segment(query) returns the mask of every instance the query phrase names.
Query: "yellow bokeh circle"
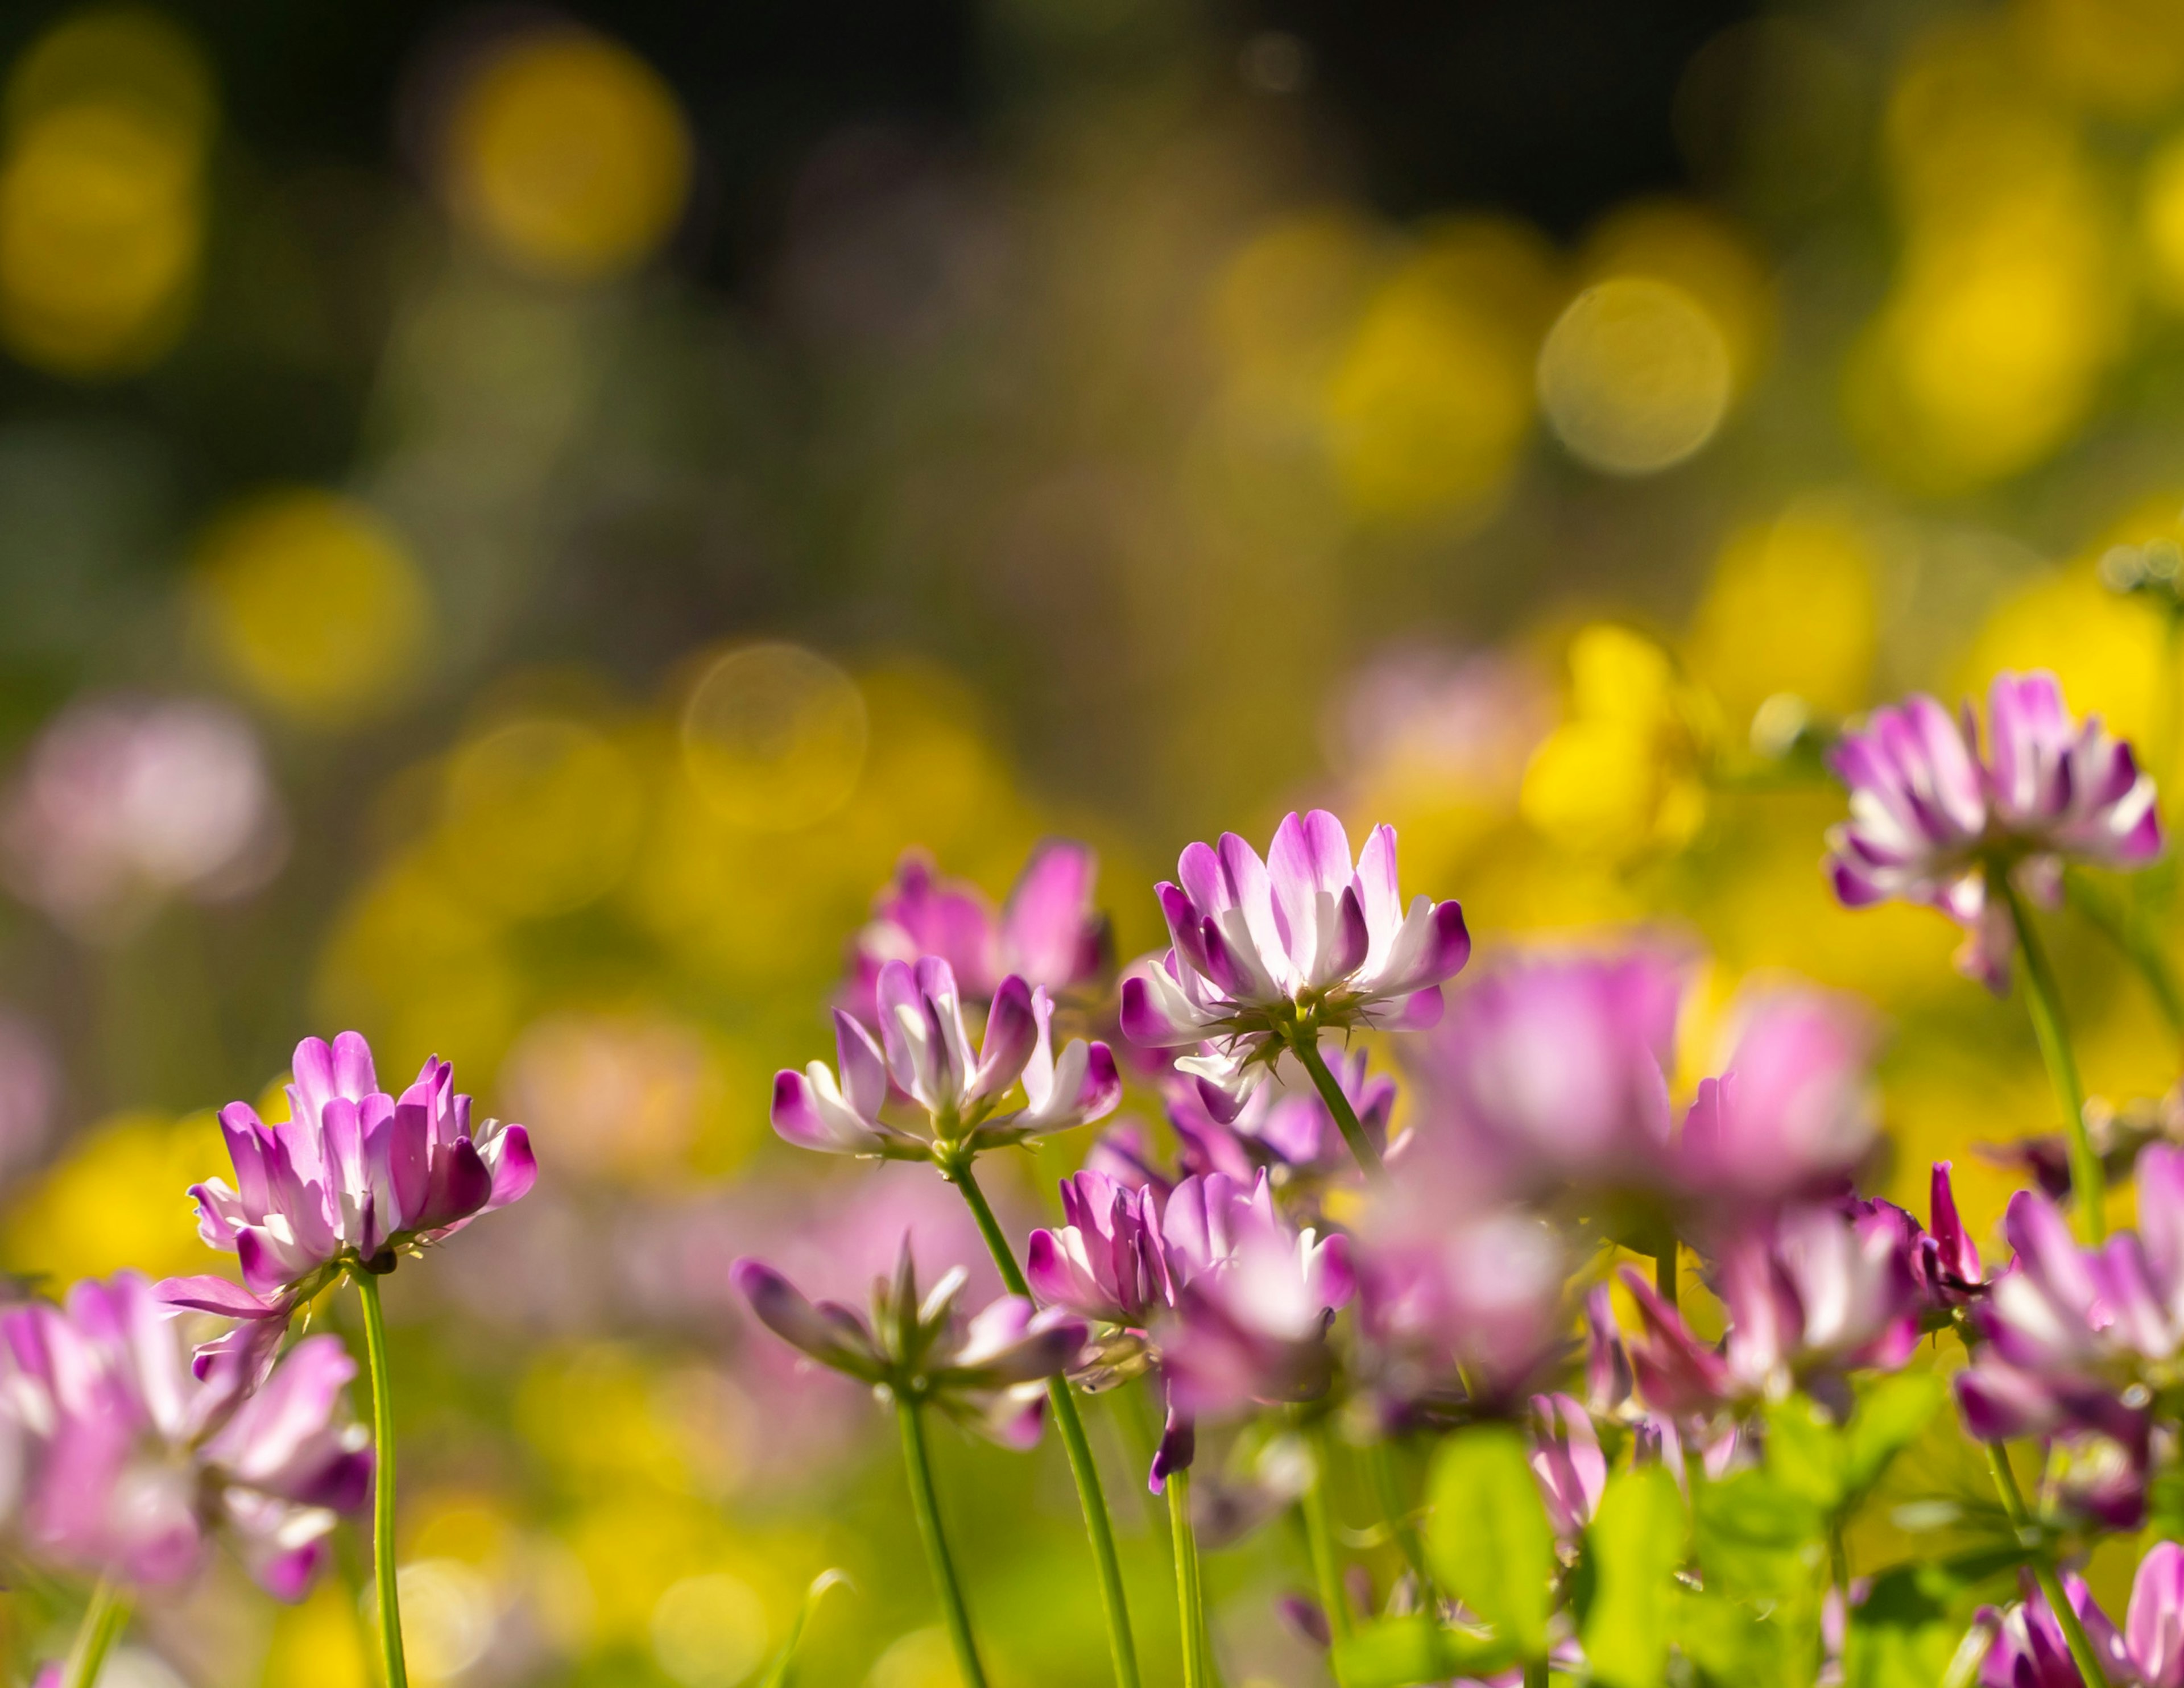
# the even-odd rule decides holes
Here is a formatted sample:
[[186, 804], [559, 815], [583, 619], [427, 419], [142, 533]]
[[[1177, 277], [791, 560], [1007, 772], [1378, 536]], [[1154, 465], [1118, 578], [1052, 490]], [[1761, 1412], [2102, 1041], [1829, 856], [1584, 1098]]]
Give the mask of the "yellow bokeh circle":
[[194, 577], [196, 593], [214, 645], [238, 678], [266, 701], [301, 719], [331, 725], [366, 715], [398, 698], [420, 665], [430, 627], [430, 607], [424, 584], [400, 538], [378, 514], [356, 500], [319, 489], [298, 488], [259, 496], [216, 521], [199, 545]]
[[2142, 182], [2140, 203], [2140, 233], [2147, 262], [2148, 291], [2156, 300], [2172, 310], [2184, 311], [2184, 132], [2171, 136], [2148, 160]]
[[1593, 467], [1619, 475], [1643, 475], [1667, 468], [1695, 454], [1713, 436], [1727, 410], [1733, 390], [1733, 368], [1728, 341], [1714, 319], [1686, 289], [1656, 277], [1613, 276], [1579, 294], [1555, 324], [1540, 350], [1537, 375], [1540, 406], [1553, 430], [1574, 454]]
[[684, 1688], [732, 1688], [749, 1677], [765, 1655], [769, 1634], [764, 1602], [745, 1581], [727, 1573], [714, 1573], [682, 1579], [665, 1590], [654, 1607], [651, 1625], [654, 1655], [663, 1670]]
[[214, 109], [209, 74], [194, 45], [171, 24], [148, 11], [123, 6], [82, 13], [48, 31], [19, 59], [7, 83], [5, 151], [0, 151], [0, 338], [14, 356], [37, 367], [74, 376], [125, 373], [150, 365], [170, 347], [186, 321], [203, 242], [203, 170]]
[[448, 132], [445, 167], [453, 208], [464, 221], [518, 265], [557, 280], [590, 281], [626, 272], [656, 251], [680, 216], [690, 181], [692, 146], [673, 92], [651, 67], [619, 44], [580, 30], [559, 29], [521, 36], [504, 45], [473, 78], [460, 97]]
[[855, 790], [867, 749], [868, 723], [865, 699], [855, 682], [837, 666], [801, 646], [769, 642], [731, 650], [709, 666], [691, 693], [681, 725], [686, 775], [707, 806], [728, 823], [750, 831], [789, 831], [809, 826], [842, 808]]
[[643, 820], [644, 785], [629, 755], [597, 728], [566, 720], [535, 719], [501, 724], [459, 748], [448, 766], [442, 827], [443, 850], [462, 888], [485, 906], [521, 917], [545, 916], [580, 907], [613, 888], [631, 862]]

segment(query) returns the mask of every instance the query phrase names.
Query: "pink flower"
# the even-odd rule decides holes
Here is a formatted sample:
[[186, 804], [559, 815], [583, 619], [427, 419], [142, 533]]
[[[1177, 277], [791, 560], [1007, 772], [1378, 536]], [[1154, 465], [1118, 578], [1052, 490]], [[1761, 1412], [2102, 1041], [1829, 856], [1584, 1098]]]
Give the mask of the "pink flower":
[[1567, 1540], [1578, 1537], [1591, 1523], [1606, 1488], [1608, 1467], [1586, 1407], [1565, 1394], [1541, 1394], [1531, 1397], [1533, 1446], [1529, 1459], [1557, 1534]]
[[[849, 1012], [835, 1010], [839, 1073], [815, 1061], [802, 1073], [786, 1069], [776, 1076], [771, 1119], [778, 1135], [800, 1146], [829, 1153], [919, 1158], [1004, 1145], [1086, 1123], [1112, 1111], [1120, 1100], [1122, 1082], [1106, 1045], [1072, 1039], [1056, 1058], [1050, 1039], [1054, 1003], [1047, 992], [1012, 974], [1001, 981], [994, 996], [983, 1041], [975, 1051], [970, 1044], [956, 975], [947, 960], [927, 955], [913, 967], [894, 960], [880, 967], [876, 990], [880, 1032], [878, 1040]], [[911, 1124], [896, 1124], [905, 1110], [890, 1104], [890, 1086], [906, 1098]], [[1021, 1107], [1002, 1106], [1020, 1084], [1024, 1100]]]
[[1156, 889], [1173, 945], [1163, 956], [1133, 968], [1123, 980], [1122, 1025], [1133, 1042], [1162, 1049], [1213, 1043], [1225, 1059], [1202, 1075], [1235, 1090], [1255, 1064], [1271, 1061], [1288, 1037], [1368, 1025], [1400, 1028], [1431, 1025], [1441, 1013], [1440, 984], [1463, 967], [1471, 943], [1458, 904], [1418, 897], [1406, 911], [1398, 891], [1394, 829], [1377, 826], [1354, 865], [1346, 833], [1335, 816], [1316, 811], [1283, 820], [1265, 862], [1242, 838], [1228, 833], [1215, 847], [1195, 842], [1181, 854], [1178, 884], [1164, 882]]
[[[170, 1279], [159, 1291], [168, 1302], [272, 1326], [272, 1340], [291, 1308], [344, 1269], [391, 1270], [397, 1253], [437, 1243], [479, 1216], [519, 1200], [534, 1184], [538, 1172], [525, 1127], [488, 1120], [472, 1128], [470, 1096], [454, 1092], [450, 1066], [434, 1057], [398, 1100], [378, 1089], [370, 1047], [359, 1033], [345, 1031], [331, 1045], [314, 1037], [298, 1045], [287, 1088], [291, 1119], [268, 1126], [245, 1101], [231, 1102], [220, 1114], [237, 1181], [233, 1188], [217, 1177], [193, 1188], [200, 1235], [209, 1245], [237, 1254], [245, 1290], [217, 1276]], [[245, 1348], [266, 1340], [245, 1324], [226, 1345]]]
[[224, 705], [205, 701], [110, 698], [74, 704], [41, 733], [0, 810], [0, 853], [11, 888], [74, 933], [102, 939], [125, 937], [169, 896], [214, 902], [244, 895], [262, 885], [278, 867], [286, 847], [286, 825], [257, 736], [246, 719]]
[[1540, 953], [1503, 960], [1457, 994], [1446, 1021], [1418, 1052], [1416, 1064], [1424, 1121], [1419, 1133], [1438, 1161], [1469, 1189], [1513, 1196], [1624, 1184], [1658, 1187], [1670, 1178], [1672, 1117], [1665, 1069], [1671, 1061], [1685, 965], [1663, 948], [1643, 947], [1613, 955]]
[[878, 1023], [878, 983], [881, 969], [889, 961], [915, 963], [921, 956], [939, 956], [950, 963], [966, 996], [974, 1002], [989, 1002], [1009, 974], [1059, 995], [1097, 980], [1108, 965], [1109, 928], [1092, 902], [1099, 864], [1089, 845], [1058, 838], [1038, 844], [999, 915], [976, 886], [938, 876], [929, 858], [916, 851], [904, 855], [893, 882], [877, 898], [873, 916], [851, 945], [851, 974], [841, 1005], [868, 1026]]
[[[2082, 1578], [2070, 1571], [2062, 1573], [2064, 1590], [2110, 1684], [2148, 1688], [2179, 1688], [2174, 1655], [2163, 1650], [2177, 1619], [2173, 1585], [2177, 1549], [2165, 1542], [2148, 1553], [2134, 1581], [2128, 1621], [2132, 1635], [2120, 1635], [2094, 1600]], [[2024, 1599], [2002, 1613], [1984, 1607], [1979, 1616], [1994, 1635], [1978, 1678], [1985, 1688], [2083, 1688], [2083, 1679], [2070, 1653], [2060, 1624], [2029, 1569], [2021, 1573]], [[2139, 1655], [2136, 1640], [2142, 1629], [2151, 1656], [2159, 1656], [2165, 1675], [2156, 1675]]]
[[32, 1551], [54, 1563], [143, 1585], [174, 1585], [196, 1573], [210, 1535], [226, 1536], [261, 1585], [283, 1599], [299, 1599], [325, 1558], [337, 1513], [359, 1507], [368, 1494], [373, 1462], [364, 1429], [348, 1418], [342, 1393], [356, 1368], [335, 1337], [310, 1337], [291, 1349], [254, 1392], [245, 1368], [232, 1357], [196, 1377], [187, 1364], [179, 1331], [148, 1280], [125, 1271], [104, 1283], [87, 1279], [73, 1287], [64, 1307], [34, 1303], [0, 1314], [12, 1415], [27, 1442], [23, 1530]]
[[[1167, 1117], [1178, 1141], [1180, 1164], [1186, 1173], [1216, 1172], [1247, 1182], [1262, 1169], [1271, 1169], [1287, 1184], [1347, 1177], [1356, 1167], [1331, 1113], [1292, 1055], [1284, 1054], [1240, 1095], [1188, 1072], [1173, 1074], [1163, 1087]], [[1326, 1061], [1370, 1141], [1384, 1155], [1396, 1093], [1394, 1081], [1384, 1075], [1368, 1078], [1368, 1054], [1362, 1049], [1350, 1055], [1333, 1050]]]
[[838, 1301], [811, 1302], [782, 1274], [757, 1260], [741, 1258], [732, 1267], [732, 1279], [762, 1323], [811, 1358], [896, 1398], [933, 1404], [1004, 1445], [1022, 1448], [1038, 1441], [1044, 1409], [1044, 1380], [1064, 1370], [1084, 1343], [1085, 1323], [1060, 1309], [1036, 1310], [1027, 1298], [1004, 1295], [967, 1319], [957, 1308], [967, 1273], [955, 1267], [922, 1297], [906, 1237], [894, 1274], [874, 1283], [869, 1319]]
[[1869, 1067], [1875, 1033], [1870, 1017], [1854, 1000], [1835, 993], [1778, 987], [1748, 1001], [1728, 1068], [1719, 1077], [1702, 1080], [1684, 1123], [1677, 1149], [1680, 1178], [1689, 1191], [1728, 1205], [1822, 1193], [1847, 1178], [1870, 1150], [1878, 1132]]
[[1385, 1213], [1357, 1242], [1359, 1367], [1362, 1377], [1390, 1423], [1446, 1423], [1462, 1409], [1492, 1413], [1515, 1412], [1568, 1349], [1564, 1314], [1567, 1256], [1553, 1230], [1536, 1219], [1510, 1210], [1496, 1210], [1455, 1222]]
[[2014, 872], [2021, 887], [2052, 902], [2065, 860], [2123, 868], [2142, 866], [2158, 855], [2163, 844], [2152, 779], [2139, 770], [2129, 746], [2091, 717], [2081, 725], [2070, 717], [2053, 674], [1997, 675], [1988, 694], [1986, 755], [1981, 755], [1979, 722], [1969, 701], [1959, 721], [1925, 694], [1876, 711], [1861, 730], [1845, 734], [1830, 755], [1830, 765], [1850, 789], [1850, 820], [1830, 831], [1828, 870], [1839, 900], [1855, 908], [1898, 898], [1940, 909], [1967, 931], [1958, 966], [1998, 992], [2006, 989], [2014, 939], [2007, 911], [1986, 879], [1997, 867]]

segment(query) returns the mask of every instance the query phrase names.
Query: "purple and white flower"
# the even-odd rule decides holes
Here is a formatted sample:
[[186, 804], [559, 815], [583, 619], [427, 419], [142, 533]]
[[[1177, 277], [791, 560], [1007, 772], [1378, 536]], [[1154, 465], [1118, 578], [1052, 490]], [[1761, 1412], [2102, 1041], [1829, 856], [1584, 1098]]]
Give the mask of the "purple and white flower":
[[[876, 989], [879, 1038], [844, 1010], [835, 1010], [838, 1071], [815, 1061], [802, 1072], [785, 1069], [776, 1076], [771, 1117], [777, 1134], [800, 1146], [830, 1153], [911, 1159], [970, 1153], [1070, 1128], [1106, 1116], [1118, 1104], [1123, 1085], [1111, 1051], [1105, 1043], [1072, 1039], [1056, 1057], [1051, 1042], [1052, 997], [1015, 974], [1004, 978], [994, 993], [983, 1038], [975, 1050], [970, 1043], [955, 970], [943, 957], [925, 956], [914, 966], [894, 960], [880, 967]], [[1004, 1106], [1020, 1086], [1022, 1106]]]
[[1021, 1448], [1035, 1445], [1042, 1428], [1045, 1380], [1064, 1371], [1084, 1344], [1084, 1321], [1061, 1309], [1037, 1310], [1027, 1298], [1006, 1295], [967, 1318], [957, 1306], [967, 1275], [959, 1266], [922, 1296], [906, 1237], [894, 1273], [873, 1284], [869, 1318], [838, 1301], [810, 1301], [785, 1276], [762, 1262], [748, 1257], [735, 1262], [730, 1277], [758, 1318], [778, 1336], [815, 1361], [871, 1385], [883, 1398], [930, 1403], [1006, 1446]]
[[1283, 820], [1265, 861], [1240, 836], [1224, 833], [1215, 847], [1194, 842], [1180, 855], [1178, 881], [1156, 887], [1173, 947], [1128, 971], [1123, 982], [1122, 1027], [1134, 1043], [1160, 1049], [1212, 1044], [1217, 1054], [1200, 1073], [1237, 1095], [1290, 1039], [1367, 1026], [1409, 1029], [1433, 1024], [1441, 1015], [1440, 985], [1462, 968], [1472, 947], [1459, 905], [1418, 896], [1406, 910], [1398, 889], [1394, 829], [1376, 826], [1354, 863], [1342, 823], [1329, 812], [1318, 811]]
[[233, 1187], [216, 1177], [192, 1188], [200, 1235], [208, 1245], [237, 1255], [243, 1286], [213, 1275], [170, 1279], [159, 1290], [166, 1301], [244, 1321], [220, 1345], [267, 1354], [292, 1309], [345, 1270], [388, 1271], [399, 1254], [437, 1243], [479, 1217], [521, 1199], [536, 1181], [537, 1167], [525, 1127], [488, 1119], [473, 1126], [470, 1096], [454, 1091], [451, 1067], [434, 1056], [398, 1099], [379, 1089], [370, 1051], [364, 1038], [352, 1030], [327, 1043], [312, 1037], [297, 1045], [288, 1086], [289, 1120], [267, 1124], [246, 1101], [231, 1102], [219, 1116], [237, 1181]]
[[1959, 718], [1923, 694], [1875, 712], [1861, 729], [1845, 734], [1830, 754], [1830, 766], [1849, 788], [1851, 817], [1830, 831], [1827, 869], [1839, 900], [1854, 909], [1900, 898], [1946, 912], [1968, 935], [1957, 959], [1960, 969], [1997, 991], [2007, 989], [2014, 938], [2007, 908], [1988, 877], [2006, 871], [2029, 894], [2052, 903], [2059, 893], [2060, 867], [2068, 861], [2120, 868], [2142, 867], [2159, 855], [2163, 842], [2152, 778], [2139, 769], [2129, 745], [2107, 731], [2097, 716], [2075, 721], [2052, 673], [1998, 674], [1989, 689], [1984, 755], [1978, 718], [1968, 700]]
[[[2093, 1598], [2083, 1579], [2072, 1571], [2061, 1574], [2064, 1590], [2109, 1684], [2126, 1688], [2184, 1688], [2184, 1548], [2164, 1540], [2148, 1549], [2134, 1576], [2124, 1629], [2120, 1632]], [[2022, 1574], [2023, 1599], [2003, 1612], [1984, 1607], [1978, 1617], [1992, 1635], [1978, 1680], [1984, 1688], [2083, 1688], [2083, 1677], [2071, 1656], [2061, 1624], [2029, 1569]]]
[[226, 1539], [261, 1585], [284, 1600], [299, 1599], [329, 1554], [327, 1538], [341, 1513], [360, 1507], [370, 1491], [373, 1460], [364, 1429], [348, 1418], [343, 1393], [356, 1368], [336, 1337], [309, 1337], [288, 1351], [257, 1388], [239, 1356], [193, 1374], [170, 1311], [142, 1276], [125, 1271], [104, 1282], [84, 1279], [70, 1290], [64, 1306], [34, 1302], [0, 1313], [8, 1420], [22, 1440], [21, 1530], [30, 1552], [51, 1564], [144, 1586], [173, 1585], [195, 1574], [214, 1536]]
[[916, 851], [904, 856], [894, 879], [876, 900], [873, 918], [860, 931], [852, 945], [851, 974], [841, 1005], [866, 1025], [878, 1025], [881, 1012], [877, 994], [880, 972], [891, 961], [913, 964], [923, 956], [938, 956], [949, 962], [967, 1000], [989, 1003], [1011, 974], [1058, 996], [1097, 981], [1110, 964], [1108, 926], [1092, 903], [1099, 862], [1089, 845], [1056, 838], [1037, 846], [999, 912], [974, 885], [939, 876], [929, 859]]

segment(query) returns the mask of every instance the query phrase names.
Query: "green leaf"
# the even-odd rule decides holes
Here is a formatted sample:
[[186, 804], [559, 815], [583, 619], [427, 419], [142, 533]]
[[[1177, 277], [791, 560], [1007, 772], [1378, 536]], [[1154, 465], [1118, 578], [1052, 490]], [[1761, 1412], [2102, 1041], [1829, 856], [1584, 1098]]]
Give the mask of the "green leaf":
[[1618, 1474], [1611, 1479], [1588, 1535], [1588, 1554], [1596, 1565], [1597, 1586], [1584, 1629], [1584, 1644], [1595, 1680], [1610, 1688], [1657, 1688], [1663, 1680], [1670, 1636], [1669, 1608], [1676, 1587], [1674, 1575], [1685, 1557], [1689, 1528], [1682, 1498], [1670, 1474], [1658, 1464]]
[[850, 1585], [849, 1574], [837, 1568], [822, 1571], [809, 1586], [781, 1650], [759, 1682], [759, 1688], [791, 1688], [795, 1657], [806, 1628], [822, 1596], [837, 1585]]
[[1893, 1458], [1916, 1439], [1942, 1406], [1948, 1388], [1942, 1378], [1926, 1373], [1901, 1373], [1881, 1380], [1862, 1394], [1847, 1433], [1846, 1486], [1852, 1496], [1862, 1496], [1879, 1481]]
[[1843, 1435], [1814, 1401], [1801, 1394], [1769, 1407], [1766, 1412], [1765, 1464], [1786, 1490], [1826, 1513], [1836, 1510], [1845, 1496], [1847, 1458]]
[[1808, 1595], [1816, 1570], [1825, 1562], [1825, 1516], [1811, 1501], [1789, 1489], [1773, 1471], [1749, 1468], [1719, 1481], [1695, 1485], [1693, 1500], [1697, 1553], [1709, 1586], [1731, 1595], [1775, 1600], [1800, 1600]]
[[1432, 1508], [1427, 1536], [1428, 1554], [1436, 1577], [1490, 1624], [1524, 1659], [1543, 1657], [1557, 1559], [1553, 1534], [1519, 1434], [1506, 1425], [1482, 1425], [1460, 1432], [1443, 1444], [1435, 1457], [1429, 1488]]
[[1442, 1627], [1429, 1616], [1419, 1614], [1363, 1624], [1334, 1648], [1337, 1679], [1347, 1688], [1410, 1688], [1410, 1685], [1445, 1682], [1456, 1678], [1483, 1678], [1505, 1670], [1516, 1660], [1515, 1650], [1506, 1642]]
[[1904, 1566], [1876, 1577], [1865, 1600], [1852, 1615], [1844, 1655], [1845, 1688], [1929, 1688], [1945, 1676], [1964, 1630], [1964, 1620], [1950, 1616], [1947, 1577], [1930, 1574], [1931, 1568]]

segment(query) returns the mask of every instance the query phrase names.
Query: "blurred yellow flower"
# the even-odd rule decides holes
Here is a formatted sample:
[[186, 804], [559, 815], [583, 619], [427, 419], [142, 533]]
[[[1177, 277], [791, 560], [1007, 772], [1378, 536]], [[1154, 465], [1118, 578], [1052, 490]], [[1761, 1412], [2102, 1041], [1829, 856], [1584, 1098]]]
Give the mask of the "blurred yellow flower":
[[1558, 318], [1541, 347], [1536, 374], [1540, 405], [1552, 428], [1571, 453], [1592, 467], [1624, 476], [1652, 473], [1681, 462], [1708, 443], [1726, 415], [1735, 383], [1731, 353], [1721, 326], [1693, 294], [1673, 282], [1646, 276], [1617, 276], [1584, 289]]
[[1508, 475], [1529, 428], [1533, 407], [1532, 362], [1556, 290], [1551, 255], [1536, 233], [1522, 226], [1481, 217], [1444, 224], [1371, 298], [1331, 378], [1326, 397], [1328, 437], [1339, 482], [1350, 508], [1362, 516], [1403, 521], [1443, 517], [1489, 505]]
[[1323, 208], [1279, 217], [1253, 233], [1230, 257], [1211, 290], [1208, 315], [1211, 332], [1223, 357], [1228, 410], [1256, 432], [1316, 437], [1322, 392], [1362, 298], [1382, 264], [1381, 242], [1372, 226], [1346, 208]]
[[2027, 61], [2053, 86], [2097, 111], [2126, 117], [2154, 115], [2184, 95], [2184, 11], [2170, 0], [2016, 0], [2015, 11]]
[[749, 1584], [727, 1572], [715, 1572], [682, 1579], [662, 1592], [654, 1607], [650, 1625], [653, 1653], [663, 1671], [686, 1688], [732, 1688], [746, 1679], [766, 1656], [771, 1636], [765, 1605]]
[[165, 354], [185, 325], [203, 240], [203, 167], [214, 117], [209, 74], [195, 45], [170, 22], [148, 9], [122, 6], [81, 11], [49, 31], [23, 53], [8, 80], [4, 150], [0, 150], [0, 338], [17, 358], [57, 373], [79, 376], [135, 371]]
[[326, 1577], [300, 1605], [276, 1608], [261, 1688], [369, 1688], [375, 1674], [367, 1659], [364, 1634], [354, 1596], [337, 1576]]
[[560, 27], [521, 33], [502, 45], [463, 92], [449, 126], [444, 165], [451, 203], [459, 216], [521, 267], [560, 280], [588, 281], [622, 274], [647, 259], [671, 233], [687, 198], [692, 167], [690, 140], [673, 93], [650, 66], [617, 42], [577, 28]]
[[0, 1255], [12, 1271], [44, 1274], [57, 1290], [79, 1279], [132, 1267], [153, 1277], [216, 1271], [222, 1261], [198, 1239], [188, 1187], [228, 1168], [224, 1143], [213, 1113], [199, 1111], [180, 1118], [139, 1111], [113, 1115], [84, 1132], [70, 1154], [31, 1184], [9, 1208]]
[[1688, 840], [1705, 818], [1705, 793], [1696, 774], [1697, 728], [1702, 727], [1702, 705], [1676, 674], [1672, 660], [1658, 644], [1629, 628], [1598, 622], [1581, 629], [1568, 649], [1571, 688], [1568, 718], [1532, 754], [1518, 798], [1521, 815], [1534, 828], [1571, 855], [1616, 859], [1650, 847], [1674, 847]]
[[566, 719], [528, 718], [497, 724], [456, 749], [446, 770], [439, 845], [454, 881], [476, 902], [513, 916], [540, 916], [576, 909], [612, 889], [628, 866], [638, 840], [646, 801], [644, 783], [629, 753], [599, 728]]
[[423, 582], [402, 539], [373, 510], [353, 499], [312, 488], [294, 488], [254, 497], [214, 521], [198, 545], [193, 582], [201, 621], [216, 650], [242, 682], [265, 700], [299, 719], [326, 725], [343, 724], [395, 702], [421, 665], [430, 627], [430, 607]]
[[2173, 311], [2184, 311], [2184, 131], [2172, 135], [2150, 155], [2142, 173], [2140, 201], [2140, 233], [2146, 258], [2148, 291], [2156, 300]]
[[1814, 507], [1793, 510], [1775, 521], [1740, 530], [1725, 544], [1693, 622], [1688, 652], [1691, 672], [1715, 694], [1733, 721], [1742, 722], [1770, 695], [1786, 692], [1826, 712], [1847, 714], [1866, 701], [1877, 641], [1875, 561], [1870, 543], [1857, 524], [1841, 513]]
[[2098, 714], [2117, 733], [2143, 746], [2156, 723], [2162, 673], [2160, 623], [2143, 606], [2107, 591], [2090, 567], [2079, 566], [2044, 574], [2000, 599], [1993, 606], [1956, 671], [1956, 690], [1981, 695], [1995, 672], [2046, 668], [2056, 672], [2070, 708], [2078, 715]]
[[866, 1680], [866, 1688], [961, 1688], [961, 1678], [946, 1635], [939, 1627], [913, 1630], [895, 1640], [873, 1664]]

